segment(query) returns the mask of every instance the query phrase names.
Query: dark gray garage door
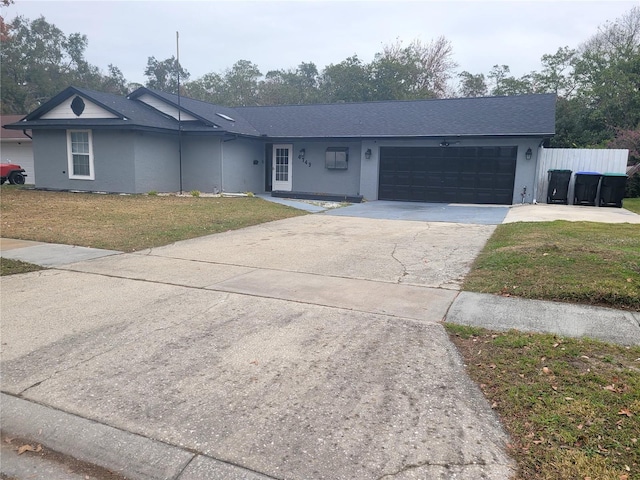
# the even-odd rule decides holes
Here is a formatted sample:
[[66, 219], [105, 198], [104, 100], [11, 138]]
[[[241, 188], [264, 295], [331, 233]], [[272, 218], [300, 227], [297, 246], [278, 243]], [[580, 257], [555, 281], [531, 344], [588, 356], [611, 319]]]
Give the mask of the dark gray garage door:
[[380, 147], [379, 200], [489, 204], [512, 204], [516, 163], [517, 147]]

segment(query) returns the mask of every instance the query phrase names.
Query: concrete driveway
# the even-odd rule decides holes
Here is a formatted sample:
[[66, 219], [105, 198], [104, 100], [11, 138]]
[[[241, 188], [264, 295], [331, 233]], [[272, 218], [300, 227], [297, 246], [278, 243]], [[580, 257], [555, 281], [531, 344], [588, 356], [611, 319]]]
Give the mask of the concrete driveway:
[[[509, 478], [511, 463], [504, 451], [506, 437], [478, 388], [467, 378], [460, 358], [439, 323], [457, 294], [461, 279], [493, 230], [494, 226], [309, 215], [183, 242], [138, 253], [109, 256], [24, 275], [2, 277], [2, 390], [15, 397], [74, 415], [80, 440], [94, 426], [110, 426], [183, 452], [189, 459], [161, 468], [157, 477], [141, 473], [156, 461], [118, 445], [123, 456], [112, 456], [108, 466], [136, 478], [269, 478], [310, 479]], [[51, 428], [44, 420], [39, 433], [46, 436]]]

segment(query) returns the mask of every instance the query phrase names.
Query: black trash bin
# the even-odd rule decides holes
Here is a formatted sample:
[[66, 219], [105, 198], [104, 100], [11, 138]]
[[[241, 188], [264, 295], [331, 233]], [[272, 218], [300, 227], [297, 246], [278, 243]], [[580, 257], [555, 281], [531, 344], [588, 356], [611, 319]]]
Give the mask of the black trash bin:
[[597, 172], [590, 172], [583, 171], [579, 172], [576, 172], [575, 177], [574, 200], [574, 205], [588, 205], [595, 206], [598, 186], [601, 176], [601, 174]]
[[620, 208], [622, 207], [623, 200], [625, 193], [625, 189], [627, 178], [627, 174], [617, 173], [610, 173], [606, 172], [602, 176], [600, 185], [599, 206], [614, 206]]
[[568, 187], [572, 172], [571, 170], [562, 170], [552, 169], [548, 171], [548, 179], [547, 202], [548, 204], [555, 203], [559, 203], [568, 204]]

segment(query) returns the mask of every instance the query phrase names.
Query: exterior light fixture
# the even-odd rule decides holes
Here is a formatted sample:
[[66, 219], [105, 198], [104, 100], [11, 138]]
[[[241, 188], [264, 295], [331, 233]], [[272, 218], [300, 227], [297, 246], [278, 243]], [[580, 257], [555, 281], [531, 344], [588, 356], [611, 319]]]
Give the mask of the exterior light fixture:
[[366, 159], [370, 159], [372, 155], [372, 151], [371, 149], [367, 149], [365, 152], [365, 157]]
[[299, 159], [304, 160], [306, 152], [304, 148], [302, 149], [300, 149], [298, 157]]
[[531, 160], [532, 156], [532, 149], [530, 148], [528, 148], [525, 154], [525, 155], [526, 160]]

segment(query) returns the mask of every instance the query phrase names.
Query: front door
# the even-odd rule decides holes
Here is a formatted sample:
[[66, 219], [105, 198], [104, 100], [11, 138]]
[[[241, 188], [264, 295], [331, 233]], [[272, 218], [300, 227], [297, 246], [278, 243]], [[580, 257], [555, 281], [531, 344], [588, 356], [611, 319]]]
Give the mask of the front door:
[[292, 160], [293, 146], [289, 145], [277, 144], [273, 146], [272, 173], [272, 187], [273, 191], [292, 191]]

